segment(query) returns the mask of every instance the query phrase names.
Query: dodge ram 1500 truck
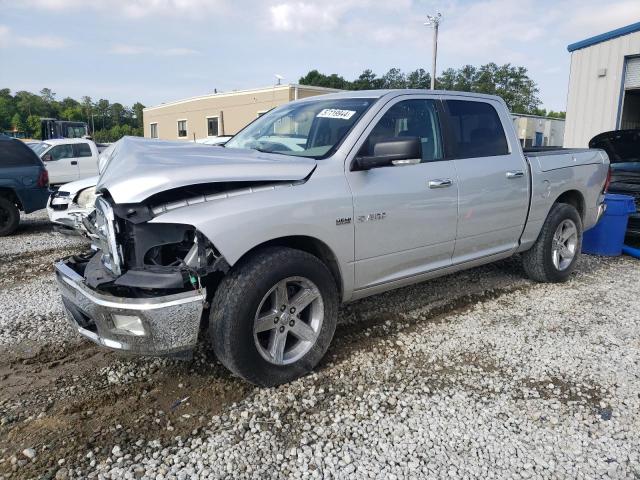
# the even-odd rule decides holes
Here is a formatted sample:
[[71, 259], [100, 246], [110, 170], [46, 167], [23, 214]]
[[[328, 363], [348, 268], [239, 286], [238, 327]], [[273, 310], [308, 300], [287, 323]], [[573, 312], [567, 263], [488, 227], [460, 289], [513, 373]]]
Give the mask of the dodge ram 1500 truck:
[[142, 354], [161, 355], [189, 352], [200, 339], [208, 342], [219, 359], [232, 372], [255, 384], [268, 386], [290, 381], [313, 369], [325, 353], [334, 335], [339, 304], [521, 253], [525, 272], [535, 281], [556, 282], [566, 280], [578, 261], [583, 230], [593, 226], [601, 216], [609, 162], [602, 150], [560, 150], [523, 153], [504, 101], [494, 96], [456, 92], [408, 90], [333, 93], [293, 102], [262, 115], [221, 147], [127, 138], [115, 145], [97, 184], [95, 250], [57, 262], [56, 273], [70, 322], [79, 333], [108, 348]]

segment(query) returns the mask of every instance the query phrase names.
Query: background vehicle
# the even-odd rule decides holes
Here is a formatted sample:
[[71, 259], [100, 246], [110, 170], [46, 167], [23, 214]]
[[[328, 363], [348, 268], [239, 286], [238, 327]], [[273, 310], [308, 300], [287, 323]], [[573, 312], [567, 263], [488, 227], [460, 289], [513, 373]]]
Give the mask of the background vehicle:
[[97, 175], [98, 171], [98, 161], [99, 153], [95, 143], [91, 140], [87, 139], [56, 139], [54, 140], [49, 140], [33, 147], [34, 150], [40, 157], [44, 161], [50, 176], [50, 181], [52, 185], [58, 185]]
[[108, 348], [146, 354], [168, 354], [192, 350], [205, 326], [211, 346], [222, 363], [236, 374], [258, 385], [274, 385], [294, 379], [314, 368], [326, 351], [335, 332], [338, 304], [522, 253], [524, 269], [533, 280], [553, 282], [567, 280], [579, 256], [583, 229], [594, 225], [602, 213], [608, 161], [602, 150], [570, 150], [523, 153], [505, 103], [499, 97], [457, 92], [406, 90], [335, 93], [288, 103], [261, 116], [220, 148], [177, 142], [162, 142], [128, 137], [117, 143], [97, 185], [96, 228], [98, 250], [57, 263], [55, 268], [65, 305], [79, 333]]
[[47, 204], [47, 211], [49, 218], [58, 228], [58, 230], [64, 233], [81, 233], [86, 232], [82, 221], [89, 216], [95, 209], [95, 188], [98, 180], [98, 176], [95, 176], [62, 185], [58, 190], [52, 193]]
[[30, 213], [45, 207], [49, 193], [47, 172], [43, 163], [34, 152], [21, 141], [0, 134], [0, 236], [10, 235], [18, 228], [20, 217], [20, 211]]
[[67, 138], [82, 138], [88, 135], [88, 126], [86, 122], [68, 121], [63, 121], [51, 118], [41, 118], [41, 138], [45, 140]]
[[634, 237], [640, 237], [640, 128], [630, 130], [620, 130], [601, 133], [590, 140], [589, 147], [603, 149], [607, 154], [611, 163], [611, 175], [609, 192], [628, 195], [635, 197], [636, 213], [630, 214], [627, 230], [627, 235]]

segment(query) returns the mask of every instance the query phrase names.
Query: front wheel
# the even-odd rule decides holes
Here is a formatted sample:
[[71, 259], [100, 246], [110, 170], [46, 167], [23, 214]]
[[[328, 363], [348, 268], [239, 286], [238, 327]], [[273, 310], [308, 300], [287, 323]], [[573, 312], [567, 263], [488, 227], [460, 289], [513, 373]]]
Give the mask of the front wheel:
[[523, 266], [528, 276], [533, 280], [540, 282], [561, 282], [567, 280], [574, 269], [580, 254], [582, 242], [582, 223], [581, 218], [576, 208], [568, 204], [557, 203], [553, 205], [538, 237], [531, 249], [523, 253]]
[[338, 302], [338, 293], [332, 274], [318, 258], [303, 251], [280, 247], [270, 247], [256, 252], [232, 269], [220, 284], [212, 302], [209, 328], [211, 344], [218, 359], [232, 372], [252, 383], [263, 386], [273, 386], [291, 381], [307, 373], [314, 368], [324, 355], [332, 339], [336, 326]]
[[0, 197], [0, 237], [9, 235], [15, 232], [18, 226], [20, 218], [20, 214], [16, 205], [11, 201], [5, 198]]

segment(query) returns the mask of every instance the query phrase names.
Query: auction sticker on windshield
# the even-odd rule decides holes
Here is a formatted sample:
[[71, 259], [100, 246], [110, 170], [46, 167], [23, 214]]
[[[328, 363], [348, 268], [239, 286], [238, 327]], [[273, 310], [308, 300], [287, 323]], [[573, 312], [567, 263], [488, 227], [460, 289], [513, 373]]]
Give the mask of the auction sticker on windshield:
[[315, 117], [322, 118], [327, 118], [342, 119], [347, 120], [351, 118], [356, 112], [351, 110], [333, 109], [322, 109]]

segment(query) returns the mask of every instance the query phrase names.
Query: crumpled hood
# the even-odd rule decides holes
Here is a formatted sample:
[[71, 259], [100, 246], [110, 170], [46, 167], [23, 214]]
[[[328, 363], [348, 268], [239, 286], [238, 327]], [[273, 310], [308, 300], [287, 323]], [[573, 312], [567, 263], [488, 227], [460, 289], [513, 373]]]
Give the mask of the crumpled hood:
[[124, 137], [116, 143], [110, 154], [106, 166], [99, 179], [97, 187], [98, 193], [107, 190], [116, 203], [139, 203], [153, 195], [171, 189], [192, 185], [218, 182], [275, 181], [294, 181], [303, 179], [311, 173], [317, 164], [315, 159], [263, 153], [254, 150], [234, 149], [184, 142], [174, 142], [136, 137]]

